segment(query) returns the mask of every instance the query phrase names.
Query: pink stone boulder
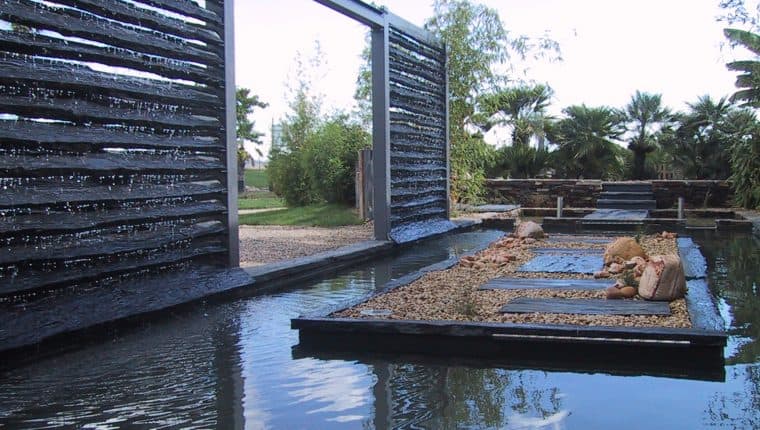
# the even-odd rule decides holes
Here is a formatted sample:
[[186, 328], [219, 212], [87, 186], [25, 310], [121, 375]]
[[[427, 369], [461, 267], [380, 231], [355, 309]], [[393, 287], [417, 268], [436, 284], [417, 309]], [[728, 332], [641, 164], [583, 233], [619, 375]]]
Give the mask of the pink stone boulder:
[[686, 284], [684, 270], [683, 266], [679, 257], [675, 255], [652, 256], [646, 266], [639, 282], [639, 295], [646, 300], [661, 301], [672, 301], [678, 299], [683, 298], [686, 292]]
[[540, 239], [545, 237], [545, 233], [540, 225], [532, 221], [527, 221], [519, 224], [515, 233], [518, 238], [522, 239], [527, 238]]

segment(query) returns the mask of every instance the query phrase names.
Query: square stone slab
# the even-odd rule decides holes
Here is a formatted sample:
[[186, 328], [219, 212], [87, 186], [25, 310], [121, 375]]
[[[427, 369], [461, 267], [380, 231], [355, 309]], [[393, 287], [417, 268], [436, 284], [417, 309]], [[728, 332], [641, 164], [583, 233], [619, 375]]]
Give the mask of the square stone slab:
[[616, 300], [594, 299], [517, 298], [504, 305], [499, 312], [506, 313], [546, 313], [569, 314], [600, 315], [671, 315], [670, 308], [668, 302], [658, 302], [639, 300]]
[[591, 253], [587, 252], [540, 252], [532, 259], [517, 269], [517, 272], [537, 272], [560, 273], [568, 273], [591, 274], [602, 269], [603, 265], [603, 256], [602, 252]]
[[563, 279], [541, 278], [510, 278], [504, 277], [494, 279], [479, 287], [479, 290], [517, 290], [540, 289], [563, 290], [603, 290], [614, 283], [614, 280], [580, 279]]

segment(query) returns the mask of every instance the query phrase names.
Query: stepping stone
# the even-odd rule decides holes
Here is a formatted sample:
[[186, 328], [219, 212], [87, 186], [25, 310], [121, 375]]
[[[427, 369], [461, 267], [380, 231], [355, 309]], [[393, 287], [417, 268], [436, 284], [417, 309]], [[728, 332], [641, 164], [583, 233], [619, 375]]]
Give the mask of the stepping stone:
[[520, 205], [481, 205], [479, 206], [475, 206], [470, 209], [474, 212], [482, 213], [493, 212], [509, 212], [520, 208]]
[[597, 244], [607, 244], [612, 242], [616, 238], [612, 237], [600, 237], [578, 236], [554, 236], [544, 240], [546, 240], [549, 243], [572, 243]]
[[563, 299], [549, 298], [545, 299], [525, 298], [519, 298], [511, 301], [501, 308], [500, 313], [547, 313], [570, 314], [599, 315], [671, 315], [670, 308], [668, 302], [657, 302], [638, 300], [616, 300], [594, 299]]
[[574, 255], [592, 255], [596, 254], [603, 255], [605, 249], [595, 248], [533, 248], [530, 250], [537, 254], [542, 254], [565, 255], [569, 254]]
[[649, 210], [636, 210], [614, 209], [597, 209], [592, 213], [584, 217], [584, 219], [589, 220], [642, 220], [649, 217]]
[[568, 290], [603, 290], [612, 284], [614, 281], [607, 280], [585, 279], [561, 279], [539, 278], [508, 278], [496, 278], [479, 287], [479, 290], [514, 290], [537, 289]]
[[603, 257], [602, 253], [596, 253], [592, 254], [586, 253], [539, 253], [535, 257], [516, 270], [519, 272], [535, 272], [592, 274], [600, 270], [603, 266]]

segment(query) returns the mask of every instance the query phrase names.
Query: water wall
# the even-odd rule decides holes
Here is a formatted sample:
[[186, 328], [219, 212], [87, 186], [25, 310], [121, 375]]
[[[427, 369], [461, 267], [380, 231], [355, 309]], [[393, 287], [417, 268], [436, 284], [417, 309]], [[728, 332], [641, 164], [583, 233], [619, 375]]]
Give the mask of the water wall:
[[120, 281], [153, 273], [180, 271], [201, 264], [214, 267], [227, 265], [230, 237], [227, 225], [227, 145], [225, 117], [225, 72], [224, 9], [223, 0], [205, 0], [205, 8], [190, 0], [55, 0], [49, 1], [1, 0], [0, 13], [0, 302], [13, 302], [73, 286], [97, 289], [118, 287]]
[[391, 24], [389, 32], [390, 130], [390, 187], [391, 203], [390, 212], [391, 238], [398, 242], [404, 242], [447, 231], [455, 227], [449, 220], [448, 115], [446, 53], [444, 46], [438, 42], [420, 37], [417, 31], [406, 31], [402, 27]]

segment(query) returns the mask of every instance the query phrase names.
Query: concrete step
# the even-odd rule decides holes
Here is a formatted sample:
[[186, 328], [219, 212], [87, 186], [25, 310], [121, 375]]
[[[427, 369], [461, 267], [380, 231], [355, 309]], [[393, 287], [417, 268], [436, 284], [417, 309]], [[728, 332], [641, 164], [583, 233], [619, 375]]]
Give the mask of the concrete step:
[[604, 199], [599, 199], [597, 202], [597, 209], [640, 209], [653, 210], [657, 209], [655, 200], [626, 200]]
[[606, 192], [652, 192], [652, 184], [648, 182], [602, 182], [602, 190]]
[[600, 199], [605, 200], [654, 200], [654, 194], [651, 192], [615, 192], [605, 191], [600, 194]]

